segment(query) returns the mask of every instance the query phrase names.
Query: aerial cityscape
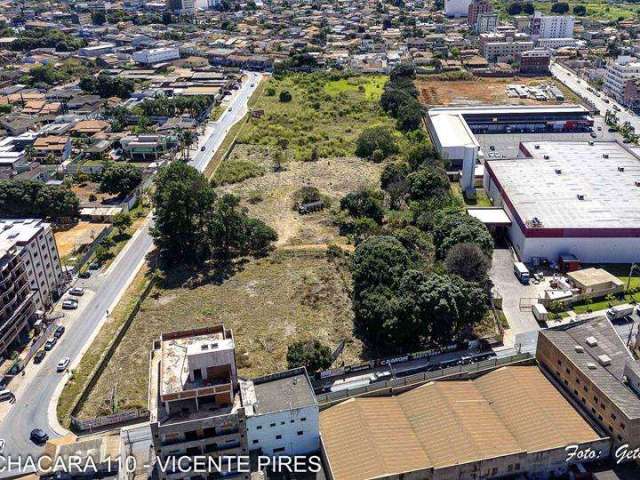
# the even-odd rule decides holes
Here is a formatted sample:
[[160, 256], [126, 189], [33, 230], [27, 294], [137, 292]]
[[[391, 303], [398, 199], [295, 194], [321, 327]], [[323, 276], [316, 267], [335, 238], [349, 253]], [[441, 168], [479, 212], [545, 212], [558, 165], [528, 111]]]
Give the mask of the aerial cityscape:
[[0, 479], [218, 480], [640, 480], [640, 3], [623, 0], [0, 0]]

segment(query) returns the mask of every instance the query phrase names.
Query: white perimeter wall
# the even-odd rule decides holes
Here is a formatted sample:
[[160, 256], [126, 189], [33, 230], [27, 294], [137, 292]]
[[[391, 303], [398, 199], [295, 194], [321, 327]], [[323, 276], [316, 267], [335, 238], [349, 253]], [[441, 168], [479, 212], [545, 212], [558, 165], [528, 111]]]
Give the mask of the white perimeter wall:
[[[263, 415], [248, 417], [246, 422], [248, 443], [250, 450], [262, 449], [262, 453], [269, 456], [274, 455], [290, 456], [307, 454], [320, 450], [319, 431], [319, 410], [317, 405], [303, 408]], [[274, 452], [278, 448], [284, 448], [284, 451]], [[282, 439], [276, 439], [277, 435], [281, 435]], [[302, 431], [302, 435], [297, 434]]]

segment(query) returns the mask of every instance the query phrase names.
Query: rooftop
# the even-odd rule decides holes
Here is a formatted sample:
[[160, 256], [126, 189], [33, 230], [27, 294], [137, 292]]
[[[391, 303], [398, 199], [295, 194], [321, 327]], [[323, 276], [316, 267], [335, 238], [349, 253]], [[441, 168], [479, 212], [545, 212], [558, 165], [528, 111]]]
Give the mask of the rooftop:
[[531, 453], [599, 440], [600, 436], [580, 415], [544, 376], [536, 366], [521, 367], [503, 367], [474, 380], [433, 382], [393, 397], [353, 398], [320, 413], [320, 426], [324, 447], [335, 478], [343, 480], [361, 480], [432, 468], [441, 468], [513, 454]]
[[[512, 205], [521, 223], [531, 228], [562, 229], [613, 229], [636, 228], [640, 221], [640, 182], [640, 160], [617, 142], [528, 142], [522, 144], [521, 150], [532, 157], [509, 160], [487, 160], [486, 165], [487, 171], [500, 187], [503, 195]], [[617, 232], [616, 236], [625, 236], [625, 232]]]
[[[200, 380], [197, 384], [189, 380], [189, 363], [186, 357], [203, 352], [214, 352], [230, 351], [233, 356], [234, 342], [231, 332], [221, 327], [210, 327], [191, 331], [162, 334], [161, 340], [161, 361], [160, 384], [160, 395], [164, 396], [215, 384], [213, 379], [209, 381]], [[225, 383], [232, 383], [230, 379]], [[219, 380], [219, 384], [224, 383]]]
[[[630, 418], [640, 418], [640, 397], [622, 382], [624, 368], [627, 361], [635, 361], [609, 321], [605, 317], [577, 322], [550, 329], [540, 331], [540, 335], [546, 338], [562, 352], [571, 362], [578, 369], [595, 384], [597, 388], [613, 402]], [[605, 366], [598, 360], [601, 355], [607, 355], [612, 361], [609, 365]], [[576, 346], [582, 346], [582, 352], [576, 351]], [[595, 338], [598, 344], [594, 345], [591, 337]]]
[[253, 380], [256, 400], [253, 407], [254, 414], [259, 415], [303, 408], [309, 406], [314, 406], [316, 403], [314, 392], [305, 370], [303, 369], [297, 369]]
[[620, 286], [624, 284], [619, 278], [603, 269], [599, 268], [592, 268], [594, 267], [568, 272], [567, 275], [570, 279], [586, 287], [608, 283], [612, 283], [618, 286]]

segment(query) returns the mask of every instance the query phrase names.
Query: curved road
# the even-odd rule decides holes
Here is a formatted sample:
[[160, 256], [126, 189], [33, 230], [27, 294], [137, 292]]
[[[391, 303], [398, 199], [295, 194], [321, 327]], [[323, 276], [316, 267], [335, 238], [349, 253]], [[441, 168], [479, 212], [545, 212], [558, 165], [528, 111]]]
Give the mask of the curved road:
[[[56, 373], [56, 365], [63, 357], [70, 357], [72, 366], [77, 364], [95, 336], [105, 318], [106, 312], [114, 307], [142, 265], [153, 244], [149, 231], [151, 220], [150, 216], [145, 224], [132, 238], [107, 271], [92, 275], [91, 279], [76, 283], [87, 287], [90, 292], [80, 299], [80, 308], [70, 315], [74, 318], [68, 322], [62, 321], [68, 328], [58, 343], [39, 366], [29, 365], [28, 369], [34, 375], [27, 375], [15, 392], [17, 401], [6, 414], [0, 426], [0, 439], [4, 441], [4, 449], [0, 452], [5, 458], [29, 455], [37, 455], [43, 450], [28, 439], [32, 429], [41, 428], [54, 437], [65, 432], [56, 432], [55, 405], [61, 384], [69, 375]], [[262, 78], [261, 74], [246, 71], [246, 77], [240, 89], [233, 94], [227, 109], [216, 122], [212, 122], [207, 129], [208, 136], [204, 142], [199, 144], [198, 150], [190, 163], [199, 170], [203, 171], [223, 141], [229, 129], [244, 117], [248, 110], [248, 100], [257, 87]], [[7, 472], [0, 458], [0, 479], [19, 472]]]

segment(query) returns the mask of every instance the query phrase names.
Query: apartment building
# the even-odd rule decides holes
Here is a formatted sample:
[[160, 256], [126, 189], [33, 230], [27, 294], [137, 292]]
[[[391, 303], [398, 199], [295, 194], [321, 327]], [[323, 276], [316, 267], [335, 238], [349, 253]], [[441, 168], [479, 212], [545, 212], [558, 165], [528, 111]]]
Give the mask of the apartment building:
[[21, 249], [12, 241], [0, 235], [0, 355], [4, 356], [6, 350], [15, 343], [22, 343], [28, 340], [27, 334], [35, 315], [36, 306], [33, 299], [35, 292], [30, 289], [26, 266], [20, 253]]
[[64, 277], [56, 244], [50, 224], [38, 219], [6, 219], [0, 221], [0, 241], [17, 247], [25, 268], [30, 289], [34, 292], [34, 299], [37, 310], [47, 310], [61, 294], [64, 286]]
[[305, 368], [298, 368], [254, 379], [247, 383], [248, 388], [243, 393], [247, 415], [247, 430], [249, 449], [268, 456], [283, 455], [306, 455], [320, 450], [319, 425], [319, 409], [310, 380]]
[[473, 0], [468, 8], [467, 17], [467, 23], [476, 29], [479, 15], [484, 14], [490, 14], [493, 10], [492, 4], [487, 0]]
[[143, 64], [154, 64], [174, 60], [180, 58], [180, 53], [178, 48], [172, 48], [165, 47], [161, 48], [147, 49], [133, 53], [133, 59], [137, 62]]
[[601, 317], [540, 331], [537, 346], [536, 357], [540, 365], [582, 409], [584, 413], [609, 434], [615, 447], [626, 444], [633, 448], [640, 447], [640, 363], [633, 358], [625, 343], [619, 336], [607, 318]]
[[195, 9], [195, 0], [167, 0], [166, 3], [167, 9], [182, 14], [190, 14], [194, 13]]
[[471, 4], [471, 0], [445, 0], [445, 16], [450, 17], [457, 18], [466, 16], [468, 13], [469, 5]]
[[[150, 381], [149, 404], [151, 416], [150, 422], [155, 453], [160, 462], [171, 462], [171, 458], [192, 457], [210, 456], [214, 458], [248, 456], [245, 410], [236, 368], [234, 339], [231, 331], [220, 325], [185, 331], [165, 333], [153, 345], [150, 362]], [[160, 479], [164, 480], [204, 478], [195, 471], [191, 474], [170, 468], [158, 471]], [[220, 472], [213, 472], [210, 478], [249, 479], [249, 474], [241, 472], [236, 464]], [[186, 468], [183, 461], [182, 468]]]
[[494, 13], [480, 13], [477, 17], [475, 24], [475, 29], [476, 33], [480, 34], [490, 32], [494, 32], [497, 30], [498, 22], [498, 15]]
[[530, 34], [537, 39], [538, 38], [573, 38], [574, 22], [575, 20], [573, 16], [561, 16], [545, 15], [538, 11], [535, 11], [530, 23]]
[[613, 97], [619, 102], [624, 102], [624, 89], [627, 82], [632, 80], [640, 79], [640, 63], [636, 58], [629, 56], [619, 56], [615, 61], [608, 63], [605, 74], [604, 91]]
[[494, 62], [505, 61], [517, 58], [524, 52], [532, 50], [534, 46], [533, 42], [529, 41], [513, 41], [505, 40], [505, 41], [486, 42], [483, 47], [483, 56], [490, 62]]

